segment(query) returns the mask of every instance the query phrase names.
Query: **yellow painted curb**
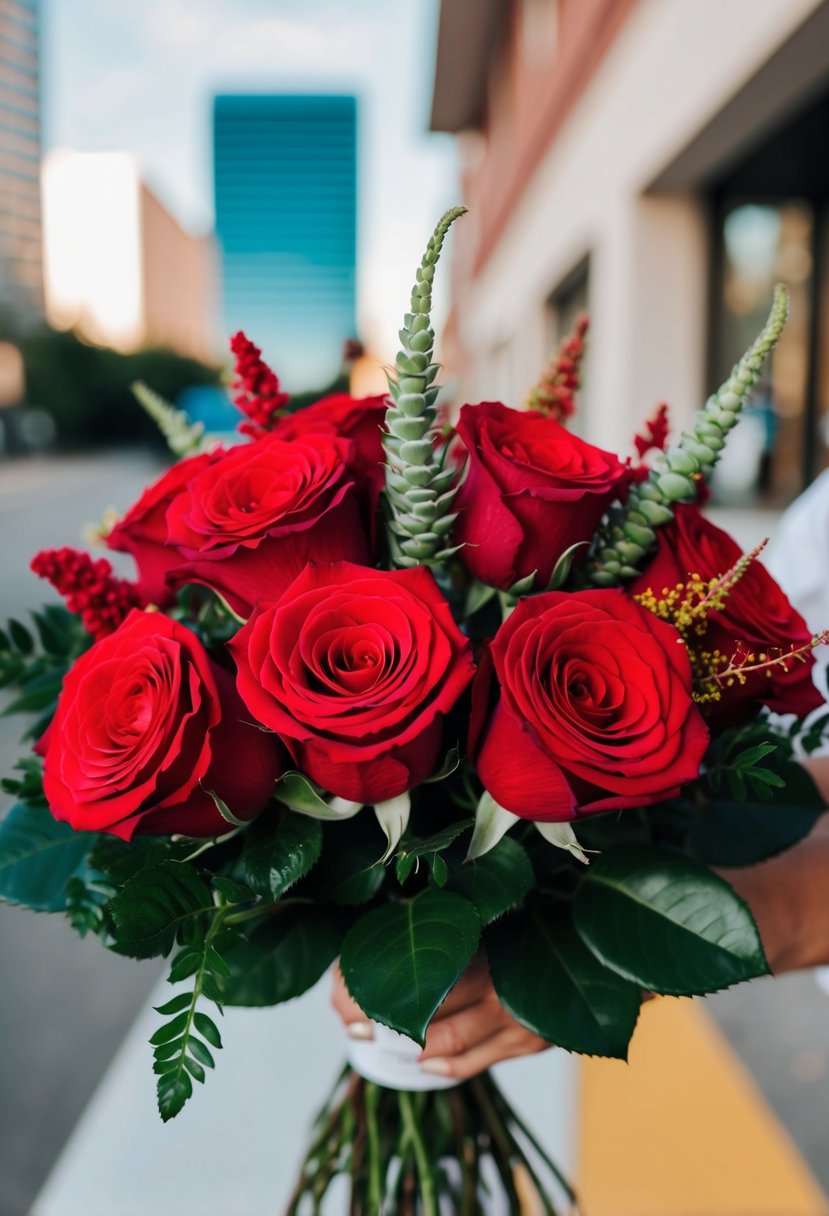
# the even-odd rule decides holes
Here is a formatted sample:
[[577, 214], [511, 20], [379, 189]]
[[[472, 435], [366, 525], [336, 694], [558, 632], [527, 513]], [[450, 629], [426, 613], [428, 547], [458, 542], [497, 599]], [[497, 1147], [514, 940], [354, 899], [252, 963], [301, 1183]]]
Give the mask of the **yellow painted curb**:
[[646, 1004], [633, 1041], [630, 1063], [589, 1059], [582, 1062], [578, 1188], [584, 1216], [829, 1216], [829, 1202], [778, 1120], [698, 1001], [661, 998]]

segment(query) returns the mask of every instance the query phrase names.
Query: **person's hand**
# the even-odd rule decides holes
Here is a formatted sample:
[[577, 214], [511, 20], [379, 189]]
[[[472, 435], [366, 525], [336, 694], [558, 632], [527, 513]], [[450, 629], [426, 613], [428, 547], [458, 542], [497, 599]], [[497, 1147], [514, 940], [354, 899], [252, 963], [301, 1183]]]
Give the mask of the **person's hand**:
[[[465, 1080], [506, 1059], [544, 1051], [550, 1044], [520, 1025], [503, 1009], [494, 990], [485, 958], [478, 955], [435, 1013], [427, 1031], [425, 1048], [420, 1057], [422, 1070], [442, 1076]], [[335, 969], [332, 1004], [351, 1037], [363, 1039], [371, 1038], [371, 1026], [364, 1013], [348, 993], [340, 971]]]

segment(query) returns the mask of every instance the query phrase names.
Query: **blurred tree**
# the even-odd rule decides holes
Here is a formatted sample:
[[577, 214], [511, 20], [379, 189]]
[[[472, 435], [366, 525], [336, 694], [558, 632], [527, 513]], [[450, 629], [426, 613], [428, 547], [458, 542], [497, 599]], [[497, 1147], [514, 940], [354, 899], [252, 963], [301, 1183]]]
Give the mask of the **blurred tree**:
[[169, 400], [175, 400], [183, 389], [196, 385], [217, 385], [220, 381], [220, 370], [166, 349], [149, 349], [127, 354], [89, 344], [72, 332], [43, 328], [21, 334], [8, 334], [18, 345], [23, 355], [26, 377], [26, 405], [44, 410], [55, 422], [58, 446], [74, 448], [144, 442], [164, 447], [163, 439], [133, 397], [130, 386], [135, 380], [143, 380]]

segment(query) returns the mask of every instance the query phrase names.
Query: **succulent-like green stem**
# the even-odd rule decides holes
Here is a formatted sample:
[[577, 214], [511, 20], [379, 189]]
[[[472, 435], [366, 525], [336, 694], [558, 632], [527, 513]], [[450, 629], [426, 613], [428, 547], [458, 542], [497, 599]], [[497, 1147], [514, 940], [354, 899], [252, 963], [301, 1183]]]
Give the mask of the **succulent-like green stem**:
[[709, 399], [677, 444], [661, 455], [646, 480], [631, 488], [625, 504], [614, 506], [594, 537], [589, 557], [579, 579], [582, 585], [597, 587], [613, 586], [637, 576], [644, 561], [657, 544], [656, 528], [673, 518], [673, 504], [696, 501], [699, 480], [709, 478], [724, 446], [727, 435], [737, 422], [742, 408], [758, 381], [766, 358], [777, 343], [788, 315], [788, 292], [784, 286], [777, 284], [769, 318], [759, 336], [733, 369], [730, 376]]
[[449, 536], [455, 517], [451, 510], [455, 493], [453, 469], [444, 469], [442, 458], [436, 450], [432, 432], [436, 416], [434, 405], [439, 390], [433, 385], [440, 366], [432, 361], [435, 337], [430, 320], [434, 273], [446, 235], [452, 223], [466, 210], [461, 205], [445, 212], [429, 242], [417, 274], [411, 297], [411, 311], [405, 316], [403, 329], [399, 333], [402, 349], [398, 352], [393, 373], [389, 375], [390, 398], [386, 414], [386, 433], [383, 441], [386, 454], [386, 497], [390, 510], [389, 528], [391, 556], [396, 566], [409, 567], [445, 560], [451, 553]]

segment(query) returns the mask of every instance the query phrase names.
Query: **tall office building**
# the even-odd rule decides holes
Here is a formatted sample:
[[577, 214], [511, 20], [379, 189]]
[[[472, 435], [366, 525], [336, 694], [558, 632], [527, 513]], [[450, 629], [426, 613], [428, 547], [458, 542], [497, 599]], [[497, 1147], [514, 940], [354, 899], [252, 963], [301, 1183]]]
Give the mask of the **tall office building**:
[[221, 262], [223, 321], [228, 334], [242, 328], [261, 348], [287, 386], [294, 389], [322, 386], [339, 371], [343, 341], [355, 334], [356, 208], [356, 100], [353, 96], [263, 95], [218, 95], [214, 101], [214, 155], [216, 226]]
[[39, 0], [0, 0], [0, 311], [10, 311], [15, 322], [26, 325], [42, 314], [41, 232], [39, 166], [41, 150], [39, 90]]

